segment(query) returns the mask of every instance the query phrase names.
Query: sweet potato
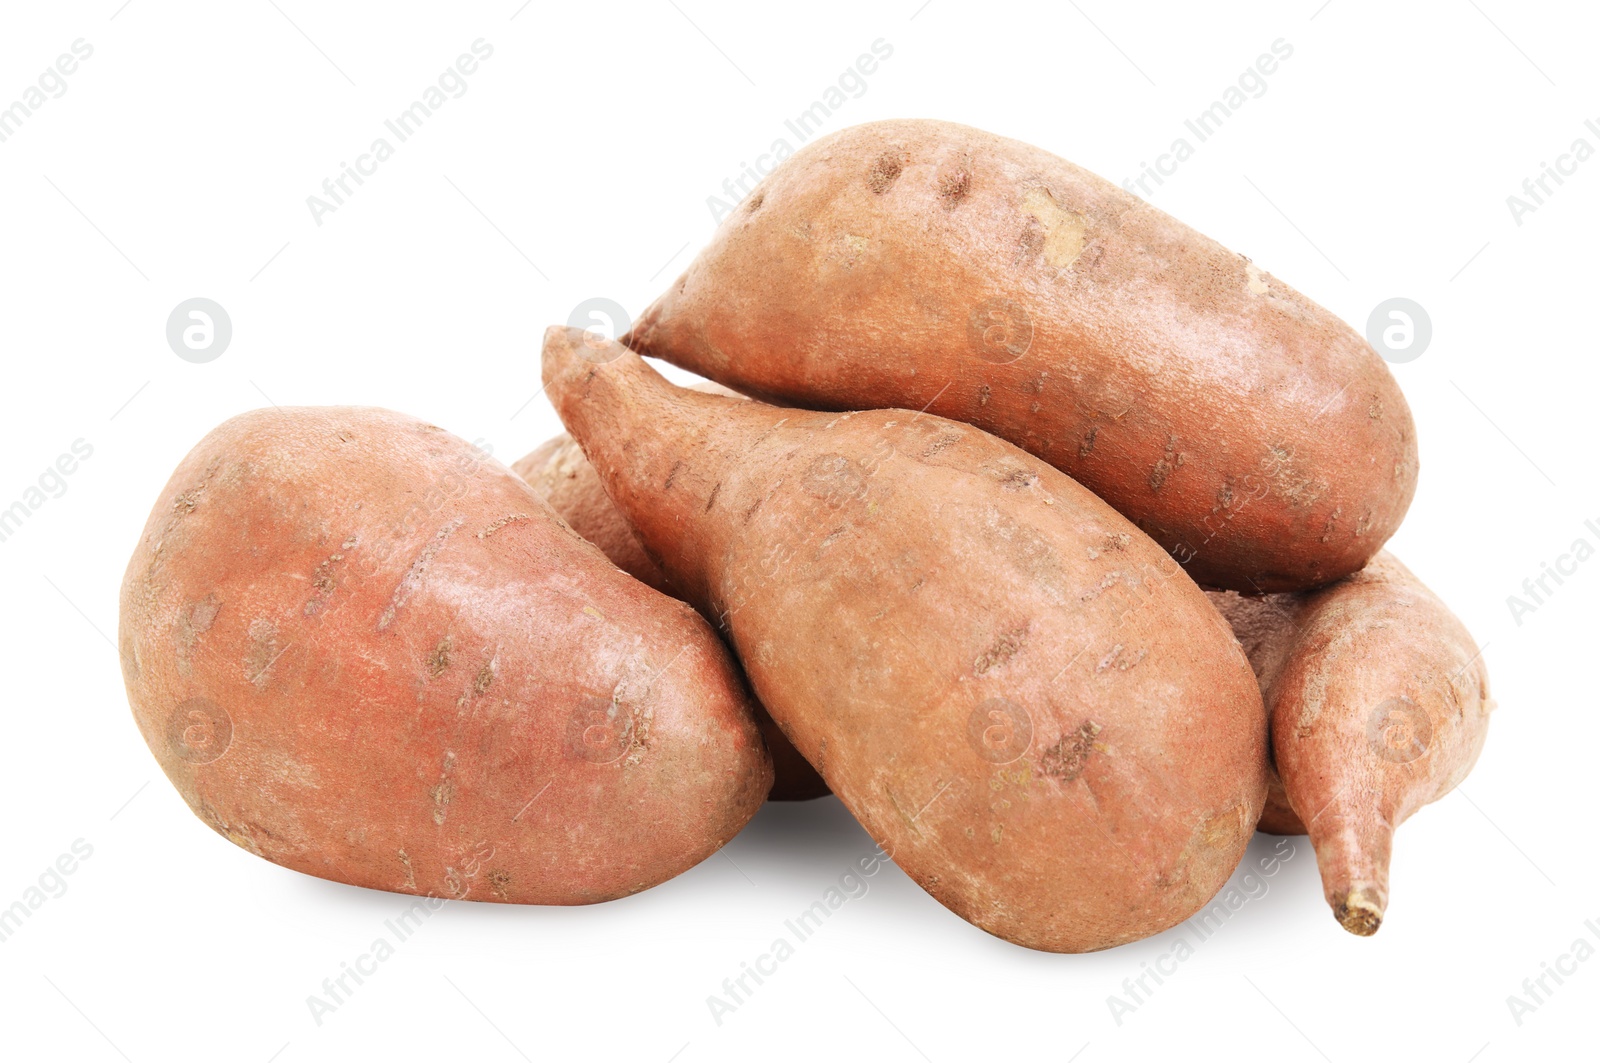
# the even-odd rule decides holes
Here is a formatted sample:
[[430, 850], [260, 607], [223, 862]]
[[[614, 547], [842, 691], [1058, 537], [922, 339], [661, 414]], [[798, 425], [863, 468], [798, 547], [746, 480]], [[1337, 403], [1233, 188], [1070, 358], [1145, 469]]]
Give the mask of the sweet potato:
[[709, 856], [743, 827], [766, 795], [772, 775], [741, 678], [716, 634], [694, 610], [625, 576], [571, 530], [514, 474], [444, 430], [399, 414], [369, 408], [259, 410], [223, 423], [185, 457], [158, 500], [127, 570], [121, 598], [120, 654], [134, 718], [163, 770], [198, 816], [235, 845], [296, 871], [366, 887], [432, 896], [540, 904], [576, 904], [621, 897], [664, 881]]
[[964, 424], [900, 410], [839, 414], [787, 410], [674, 388], [631, 352], [595, 336], [559, 327], [546, 333], [543, 371], [549, 396], [616, 503], [676, 587], [726, 631], [758, 696], [793, 742], [896, 863], [950, 910], [999, 937], [1037, 949], [1084, 952], [1134, 940], [1182, 922], [1218, 890], [1238, 863], [1260, 813], [1265, 790], [1266, 726], [1259, 691], [1240, 647], [1201, 591], [1153, 541], [1072, 479], [1012, 445]]
[[547, 441], [512, 465], [512, 469], [582, 537], [596, 546], [620, 569], [658, 591], [671, 594], [659, 566], [648, 555], [607, 496], [598, 478], [571, 437], [563, 433]]
[[1099, 177], [1042, 150], [971, 128], [937, 121], [891, 121], [858, 126], [818, 140], [783, 162], [724, 223], [689, 270], [639, 318], [625, 343], [750, 394], [828, 410], [904, 407], [969, 422], [1027, 449], [1091, 488], [1170, 551], [1200, 584], [1250, 591], [1292, 590], [1323, 584], [1360, 569], [1397, 528], [1415, 490], [1417, 459], [1411, 412], [1386, 365], [1351, 327], [1250, 262]]
[[1261, 827], [1273, 833], [1310, 833], [1328, 901], [1343, 928], [1362, 936], [1377, 932], [1386, 908], [1393, 831], [1416, 810], [1452, 791], [1468, 773], [1483, 747], [1492, 703], [1485, 664], [1471, 636], [1442, 602], [1393, 556], [1384, 551], [1359, 573], [1320, 591], [1249, 598], [1215, 591], [1211, 600], [1230, 621], [1255, 669], [1268, 712], [1279, 784], [1269, 799]]
[[[511, 466], [577, 533], [601, 549], [619, 568], [657, 590], [672, 593], [658, 565], [646, 553], [626, 521], [611, 502], [594, 471], [571, 436], [563, 433], [545, 442]], [[695, 390], [732, 397], [744, 396], [712, 381], [694, 385]]]
[[[600, 548], [619, 568], [657, 590], [673, 593], [658, 565], [645, 552], [626, 521], [607, 496], [597, 474], [571, 437], [563, 433], [543, 444], [511, 466], [576, 532]], [[819, 774], [794, 748], [763, 707], [753, 701], [756, 720], [774, 763], [774, 781], [768, 800], [807, 800], [825, 796], [829, 790]], [[733, 396], [731, 391], [712, 385], [696, 389]]]

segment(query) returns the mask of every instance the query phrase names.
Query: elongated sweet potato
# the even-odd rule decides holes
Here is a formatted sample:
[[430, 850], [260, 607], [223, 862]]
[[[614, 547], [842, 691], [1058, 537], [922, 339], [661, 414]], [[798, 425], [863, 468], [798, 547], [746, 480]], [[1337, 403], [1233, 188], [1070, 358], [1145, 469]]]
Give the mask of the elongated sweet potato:
[[1361, 572], [1320, 591], [1249, 598], [1214, 591], [1212, 601], [1229, 620], [1255, 668], [1268, 711], [1278, 778], [1261, 826], [1272, 833], [1310, 833], [1329, 905], [1344, 928], [1363, 937], [1376, 932], [1387, 909], [1392, 832], [1411, 814], [1454, 789], [1470, 771], [1484, 744], [1491, 709], [1487, 671], [1474, 640], [1448, 608], [1393, 556], [1384, 551]]
[[624, 575], [572, 531], [515, 475], [463, 441], [419, 420], [376, 409], [330, 408], [257, 411], [225, 422], [184, 458], [154, 507], [123, 584], [120, 637], [123, 670], [135, 718], [157, 761], [197, 815], [221, 835], [259, 856], [308, 874], [377, 889], [474, 900], [573, 905], [624, 896], [668, 879], [708, 856], [740, 830], [763, 801], [772, 776], [742, 681], [722, 644], [698, 613]]
[[1014, 446], [964, 424], [901, 410], [840, 414], [787, 410], [674, 388], [630, 351], [575, 329], [549, 330], [543, 369], [548, 393], [617, 505], [678, 588], [727, 632], [761, 701], [849, 809], [906, 872], [948, 908], [996, 936], [1052, 952], [1100, 949], [1153, 934], [1190, 916], [1221, 887], [1240, 859], [1260, 813], [1265, 790], [1266, 728], [1259, 692], [1240, 647], [1201, 591], [1155, 543], [1078, 483]]
[[[659, 566], [646, 553], [626, 521], [607, 496], [597, 474], [571, 436], [559, 434], [511, 466], [576, 532], [600, 548], [619, 568], [652, 587], [669, 594], [673, 592]], [[829, 792], [826, 783], [792, 745], [759, 702], [752, 702], [757, 722], [774, 763], [774, 782], [768, 799], [780, 801], [807, 800], [824, 796]], [[699, 390], [730, 395], [734, 393], [713, 385]]]
[[911, 408], [975, 424], [1039, 456], [1095, 491], [1176, 556], [1199, 583], [1250, 592], [1317, 586], [1360, 569], [1398, 527], [1414, 493], [1417, 459], [1411, 412], [1386, 365], [1350, 327], [1273, 276], [1107, 181], [1042, 150], [964, 126], [934, 121], [889, 121], [855, 127], [811, 143], [779, 166], [725, 222], [689, 270], [640, 317], [625, 343], [748, 393], [818, 409]]

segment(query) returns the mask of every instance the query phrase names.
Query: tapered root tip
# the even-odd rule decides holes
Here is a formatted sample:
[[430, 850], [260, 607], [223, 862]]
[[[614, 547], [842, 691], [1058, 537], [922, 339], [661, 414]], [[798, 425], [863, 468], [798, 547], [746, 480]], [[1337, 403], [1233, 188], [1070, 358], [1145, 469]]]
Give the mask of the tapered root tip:
[[1341, 926], [1350, 933], [1365, 937], [1374, 935], [1381, 925], [1384, 914], [1384, 905], [1374, 893], [1358, 887], [1347, 894], [1333, 906], [1334, 913]]

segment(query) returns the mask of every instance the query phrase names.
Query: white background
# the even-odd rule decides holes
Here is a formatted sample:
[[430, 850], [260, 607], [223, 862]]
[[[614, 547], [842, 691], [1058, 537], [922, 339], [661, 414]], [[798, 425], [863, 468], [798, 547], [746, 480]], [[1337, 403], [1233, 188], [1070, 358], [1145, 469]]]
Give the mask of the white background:
[[[1506, 600], [1600, 520], [1594, 440], [1597, 158], [1518, 225], [1505, 200], [1600, 118], [1592, 5], [1348, 0], [1215, 4], [714, 3], [311, 4], [305, 0], [97, 0], [93, 3], [6, 5], [0, 27], [0, 107], [83, 37], [94, 54], [0, 149], [0, 298], [5, 372], [0, 508], [14, 502], [80, 437], [94, 453], [0, 550], [7, 816], [0, 866], [0, 907], [18, 899], [79, 838], [94, 852], [0, 949], [0, 1055], [91, 1060], [541, 1059], [1046, 1059], [1505, 1060], [1592, 1057], [1600, 962], [1586, 962], [1518, 1025], [1506, 1000], [1600, 921], [1592, 800], [1600, 725], [1593, 673], [1600, 560], [1590, 562], [1518, 624]], [[1485, 649], [1499, 704], [1484, 757], [1464, 787], [1401, 828], [1388, 922], [1370, 941], [1341, 932], [1324, 905], [1309, 845], [1139, 1008], [1115, 1021], [1106, 1000], [1176, 944], [1178, 932], [1090, 957], [1032, 954], [969, 928], [888, 867], [719, 1026], [705, 1002], [873, 846], [836, 801], [765, 809], [723, 855], [640, 897], [582, 910], [450, 904], [319, 1026], [306, 999], [368, 948], [404, 900], [300, 876], [255, 859], [204, 828], [165, 781], [132, 724], [112, 644], [121, 573], [157, 492], [183, 453], [220, 420], [263, 404], [383, 404], [434, 420], [511, 461], [558, 429], [537, 387], [539, 333], [596, 296], [637, 312], [684, 268], [714, 228], [707, 198], [761, 153], [879, 37], [894, 50], [825, 129], [886, 117], [939, 116], [1031, 141], [1120, 182], [1158, 154], [1278, 37], [1295, 50], [1255, 97], [1149, 198], [1362, 327], [1379, 301], [1405, 295], [1427, 308], [1434, 338], [1420, 359], [1395, 367], [1422, 436], [1422, 486], [1394, 550], [1456, 608]], [[314, 222], [306, 202], [480, 36], [494, 56], [336, 212]], [[180, 361], [164, 339], [168, 312], [196, 295], [220, 301], [233, 319], [232, 345], [208, 365]]]

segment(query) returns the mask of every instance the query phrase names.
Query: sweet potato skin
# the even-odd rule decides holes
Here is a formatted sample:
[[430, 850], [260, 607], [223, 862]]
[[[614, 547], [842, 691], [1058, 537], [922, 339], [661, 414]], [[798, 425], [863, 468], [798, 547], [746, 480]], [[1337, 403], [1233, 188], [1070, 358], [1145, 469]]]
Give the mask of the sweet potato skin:
[[1418, 459], [1409, 407], [1385, 364], [1350, 327], [1266, 272], [1107, 181], [1042, 150], [972, 128], [936, 121], [888, 121], [853, 127], [810, 144], [780, 165], [724, 223], [689, 270], [640, 317], [625, 343], [750, 394], [817, 409], [910, 408], [973, 424], [1029, 450], [1096, 492], [1172, 553], [1198, 583], [1250, 592], [1311, 588], [1359, 570], [1396, 529], [1414, 493]]
[[1256, 671], [1267, 709], [1279, 785], [1261, 825], [1272, 833], [1307, 833], [1311, 835], [1329, 904], [1345, 929], [1363, 936], [1376, 932], [1387, 906], [1392, 832], [1418, 809], [1450, 792], [1467, 776], [1482, 750], [1493, 705], [1486, 666], [1472, 637], [1448, 607], [1387, 550], [1356, 574], [1315, 592], [1250, 598], [1214, 591], [1212, 601], [1231, 623]]
[[837, 414], [784, 410], [672, 388], [630, 352], [589, 352], [576, 330], [551, 329], [545, 340], [545, 378], [552, 401], [640, 536], [689, 599], [720, 620], [762, 701], [843, 802], [901, 867], [941, 903], [991, 933], [1037, 950], [1089, 951], [1135, 940], [1182, 922], [1214, 894], [1235, 868], [1259, 816], [1265, 789], [1265, 721], [1258, 690], [1239, 646], [1201, 592], [1153, 542], [1084, 488], [1034, 457], [968, 426], [903, 410]]
[[741, 829], [763, 800], [772, 775], [740, 677], [717, 637], [693, 610], [630, 579], [567, 527], [511, 472], [444, 430], [387, 410], [328, 408], [256, 411], [223, 423], [183, 460], [157, 502], [127, 570], [121, 598], [120, 650], [126, 684], [137, 725], [166, 774], [203, 822], [246, 850], [297, 871], [370, 888], [450, 898], [574, 905], [625, 896], [670, 878], [709, 855]]
[[[607, 495], [597, 473], [570, 436], [562, 433], [537, 448], [511, 466], [577, 533], [600, 548], [615, 565], [651, 587], [668, 594], [674, 593], [658, 564], [645, 552], [626, 520]], [[768, 799], [777, 801], [808, 800], [828, 795], [827, 783], [795, 749], [759, 702], [752, 702], [756, 720], [774, 763], [774, 782]], [[707, 393], [735, 395], [730, 391], [713, 385], [704, 389]]]
[[605, 493], [600, 481], [577, 444], [565, 433], [547, 441], [512, 465], [512, 469], [583, 538], [598, 547], [618, 568], [661, 593], [671, 593], [659, 566], [648, 555]]

